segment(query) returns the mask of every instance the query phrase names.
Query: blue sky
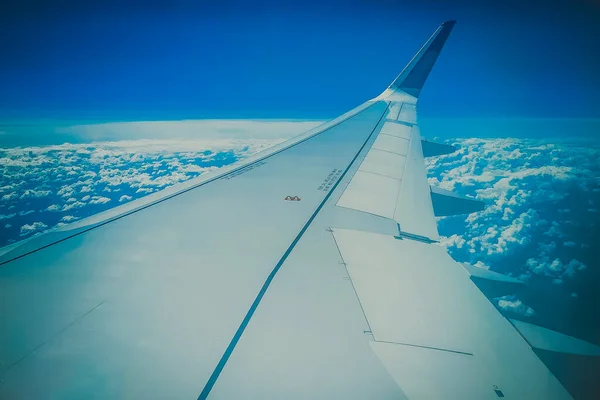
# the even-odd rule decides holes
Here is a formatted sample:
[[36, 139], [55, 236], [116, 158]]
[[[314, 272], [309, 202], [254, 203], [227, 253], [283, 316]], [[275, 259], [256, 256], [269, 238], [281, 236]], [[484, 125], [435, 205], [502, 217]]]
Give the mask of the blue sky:
[[599, 117], [600, 61], [594, 49], [600, 48], [600, 7], [592, 1], [523, 2], [421, 1], [349, 1], [339, 2], [223, 2], [207, 3], [154, 1], [121, 3], [114, 1], [96, 3], [68, 1], [51, 2], [27, 1], [0, 6], [0, 118], [6, 120], [31, 118], [121, 120], [199, 118], [332, 118], [384, 89], [439, 24], [448, 18], [459, 21], [422, 95], [420, 111], [423, 117]]

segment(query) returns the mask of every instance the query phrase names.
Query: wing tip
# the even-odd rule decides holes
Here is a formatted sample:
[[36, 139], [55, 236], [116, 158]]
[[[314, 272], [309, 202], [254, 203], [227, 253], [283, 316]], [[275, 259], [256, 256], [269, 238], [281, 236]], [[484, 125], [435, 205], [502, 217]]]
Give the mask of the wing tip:
[[[418, 98], [422, 88], [427, 78], [455, 24], [457, 20], [447, 20], [441, 24], [404, 69], [393, 82], [388, 89], [399, 90], [412, 96]], [[430, 55], [424, 58], [425, 53]]]

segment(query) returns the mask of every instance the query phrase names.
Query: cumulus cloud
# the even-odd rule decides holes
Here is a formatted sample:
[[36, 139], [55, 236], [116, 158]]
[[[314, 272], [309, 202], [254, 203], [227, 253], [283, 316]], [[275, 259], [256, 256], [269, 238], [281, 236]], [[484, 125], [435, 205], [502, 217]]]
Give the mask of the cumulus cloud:
[[64, 212], [75, 209], [84, 207], [87, 204], [76, 200], [73, 201], [69, 202], [62, 207], [62, 211]]
[[100, 196], [92, 196], [92, 198], [89, 202], [89, 204], [105, 204], [111, 201], [111, 199], [106, 197]]
[[46, 211], [53, 212], [58, 212], [62, 210], [62, 207], [57, 204], [52, 204], [46, 208]]
[[525, 304], [514, 296], [510, 295], [511, 296], [505, 296], [498, 299], [497, 300], [496, 304], [499, 309], [515, 314], [526, 317], [531, 317], [535, 315], [535, 310]]
[[[580, 233], [582, 228], [592, 228], [600, 184], [600, 146], [595, 142], [571, 142], [548, 144], [540, 140], [524, 139], [471, 139], [452, 140], [460, 149], [455, 153], [426, 159], [430, 183], [463, 195], [474, 196], [487, 204], [484, 211], [466, 216], [454, 216], [441, 218], [438, 223], [442, 244], [456, 260], [473, 264], [481, 262], [493, 270], [515, 276], [525, 281], [542, 280], [551, 285], [563, 285], [585, 273], [586, 263], [579, 259], [577, 249], [590, 248], [589, 237]], [[501, 298], [496, 303], [500, 309], [526, 316], [532, 316], [534, 311], [515, 297]]]
[[[0, 148], [0, 220], [15, 219], [11, 226], [24, 226], [23, 235], [28, 234], [35, 222], [41, 222], [50, 227], [67, 223], [66, 216], [80, 219], [118, 204], [133, 200], [227, 165], [274, 145], [315, 126], [317, 122], [253, 121], [203, 121], [199, 123], [153, 123], [107, 124], [96, 126], [81, 126], [72, 129], [83, 134], [92, 133], [93, 139], [109, 139], [90, 143], [6, 148]], [[0, 247], [20, 238], [21, 232], [19, 228], [7, 229], [0, 239]], [[151, 133], [141, 140], [137, 138], [137, 133]], [[161, 131], [162, 138], [148, 139]], [[123, 129], [136, 133], [129, 136]], [[185, 135], [177, 134], [187, 130]]]
[[21, 200], [29, 198], [39, 198], [46, 197], [52, 193], [50, 190], [36, 190], [28, 189], [24, 191], [24, 192], [20, 197]]
[[22, 236], [26, 236], [36, 232], [37, 232], [41, 231], [49, 227], [47, 225], [43, 223], [38, 221], [39, 222], [34, 222], [31, 224], [26, 224], [20, 227], [20, 235]]
[[75, 191], [72, 187], [68, 185], [64, 185], [58, 190], [57, 194], [60, 196], [68, 198], [72, 196], [75, 192]]
[[[460, 149], [457, 153], [427, 159], [431, 184], [484, 200], [487, 205], [485, 211], [467, 216], [448, 217], [440, 220], [441, 242], [455, 259], [481, 267], [511, 274], [525, 280], [542, 279], [560, 286], [586, 272], [586, 261], [573, 252], [591, 245], [572, 234], [587, 222], [577, 214], [582, 210], [590, 219], [599, 202], [588, 202], [586, 194], [597, 193], [600, 153], [591, 146], [551, 145], [537, 141], [509, 139], [462, 139], [457, 141]], [[289, 134], [289, 123], [283, 136], [269, 131], [262, 138], [242, 137], [239, 132], [241, 125], [231, 123], [229, 133], [212, 137], [190, 135], [186, 140], [164, 139], [114, 141], [114, 134], [97, 134], [99, 138], [107, 137], [113, 141], [82, 144], [70, 144], [10, 149], [0, 149], [0, 194], [1, 220], [8, 219], [17, 239], [60, 225], [65, 224], [222, 167], [282, 141]], [[536, 314], [533, 309], [514, 296], [494, 300], [499, 309], [527, 317]], [[575, 189], [581, 192], [582, 204], [569, 197]], [[36, 209], [35, 214], [20, 214]]]
[[541, 257], [529, 258], [525, 263], [527, 270], [522, 273], [520, 277], [523, 280], [528, 280], [531, 278], [532, 274], [545, 276], [551, 278], [553, 284], [563, 284], [564, 279], [574, 277], [580, 271], [586, 270], [587, 266], [583, 263], [576, 259], [572, 259], [567, 262], [563, 262], [560, 258], [553, 258], [547, 253], [545, 251]]
[[15, 192], [7, 194], [6, 194], [1, 197], [1, 201], [4, 202], [8, 202], [12, 200], [16, 199], [19, 197], [17, 193]]

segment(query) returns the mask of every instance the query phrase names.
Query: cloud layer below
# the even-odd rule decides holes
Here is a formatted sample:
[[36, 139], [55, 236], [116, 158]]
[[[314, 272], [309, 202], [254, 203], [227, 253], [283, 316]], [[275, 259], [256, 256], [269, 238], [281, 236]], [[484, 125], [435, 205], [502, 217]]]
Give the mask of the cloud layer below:
[[[486, 201], [486, 210], [471, 215], [440, 218], [439, 225], [442, 243], [455, 259], [514, 276], [528, 282], [542, 282], [567, 290], [573, 298], [578, 296], [575, 282], [585, 277], [593, 263], [592, 238], [600, 219], [600, 152], [598, 143], [588, 140], [548, 141], [529, 139], [470, 139], [453, 140], [460, 148], [456, 153], [427, 160], [430, 184]], [[212, 121], [185, 121], [152, 123], [115, 123], [64, 128], [66, 132], [88, 139], [124, 138], [128, 140], [112, 140], [87, 143], [18, 147], [0, 149], [0, 247], [16, 241], [97, 213], [234, 162], [315, 126], [318, 122]], [[536, 316], [536, 311], [516, 296], [495, 300], [498, 308], [526, 317]], [[168, 133], [177, 126], [175, 135]]]
[[281, 142], [284, 138], [273, 139], [213, 139], [191, 140], [149, 139], [81, 144], [70, 144], [17, 148], [0, 149], [0, 233], [0, 247], [55, 226], [74, 221], [219, 168]]
[[[428, 160], [429, 180], [432, 184], [486, 201], [485, 211], [469, 215], [440, 218], [439, 231], [444, 237], [442, 242], [454, 259], [482, 266], [517, 277], [524, 281], [543, 280], [555, 285], [569, 284], [585, 273], [589, 262], [586, 250], [591, 246], [592, 233], [599, 222], [598, 207], [600, 199], [600, 150], [597, 142], [585, 140], [574, 140], [550, 143], [541, 140], [523, 139], [462, 139], [454, 141], [461, 149], [455, 153]], [[535, 311], [515, 297], [499, 299], [496, 304], [501, 308], [523, 316], [533, 316]]]

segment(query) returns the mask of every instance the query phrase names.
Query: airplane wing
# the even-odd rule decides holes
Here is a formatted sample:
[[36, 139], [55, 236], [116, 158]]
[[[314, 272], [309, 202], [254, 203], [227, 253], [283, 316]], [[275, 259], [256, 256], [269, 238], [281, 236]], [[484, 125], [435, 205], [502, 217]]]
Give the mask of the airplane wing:
[[[416, 104], [422, 87], [455, 22], [443, 23], [388, 89], [378, 97], [309, 132], [234, 165], [95, 216], [0, 250], [0, 398], [14, 399], [75, 398], [347, 398], [468, 398], [570, 398], [569, 394], [535, 354], [532, 346], [515, 324], [501, 316], [476, 285], [475, 278], [496, 284], [496, 289], [516, 284], [509, 278], [467, 269], [450, 258], [439, 244], [435, 216], [477, 211], [481, 203], [428, 186], [423, 157], [453, 151], [451, 146], [422, 141], [416, 119]], [[552, 349], [554, 339], [569, 349], [568, 338], [555, 336], [541, 342]], [[579, 351], [591, 351], [579, 342]]]

